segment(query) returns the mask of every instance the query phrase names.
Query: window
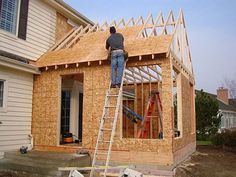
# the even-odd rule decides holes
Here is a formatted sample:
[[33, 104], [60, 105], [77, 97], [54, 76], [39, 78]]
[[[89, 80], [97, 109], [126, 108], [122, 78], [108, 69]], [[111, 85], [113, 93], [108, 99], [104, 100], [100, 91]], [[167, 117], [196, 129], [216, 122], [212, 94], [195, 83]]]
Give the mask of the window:
[[4, 104], [3, 105], [4, 101], [4, 81], [2, 80], [0, 80], [0, 108], [3, 108]]
[[0, 20], [0, 28], [6, 31], [16, 34], [17, 24], [18, 5], [18, 0], [1, 0], [0, 6], [1, 4], [1, 8], [0, 13], [1, 11]]
[[27, 31], [28, 11], [29, 4], [29, 0], [0, 0], [0, 29], [1, 29], [14, 34], [20, 38], [24, 40], [26, 40]]
[[61, 134], [68, 133], [70, 132], [70, 108], [71, 92], [69, 90], [65, 90], [63, 91], [62, 91], [61, 108]]

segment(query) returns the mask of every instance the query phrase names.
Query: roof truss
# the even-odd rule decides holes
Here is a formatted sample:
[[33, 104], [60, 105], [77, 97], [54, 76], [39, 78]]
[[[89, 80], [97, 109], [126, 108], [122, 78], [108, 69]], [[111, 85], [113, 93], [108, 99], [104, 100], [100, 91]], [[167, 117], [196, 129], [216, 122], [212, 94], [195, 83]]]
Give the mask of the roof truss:
[[126, 85], [127, 84], [133, 84], [144, 83], [157, 82], [162, 80], [161, 67], [158, 65], [153, 65], [149, 66], [145, 66], [129, 67], [125, 69], [125, 74], [124, 76]]
[[101, 25], [97, 24], [92, 26], [90, 25], [77, 27], [73, 29], [67, 34], [50, 49], [50, 51], [54, 51], [67, 48], [71, 48], [86, 34], [98, 31], [104, 31], [108, 30], [110, 26], [114, 26], [119, 29], [119, 28], [123, 28], [135, 26], [143, 26], [138, 35], [137, 38], [146, 38], [155, 36], [168, 35], [172, 35], [172, 41], [169, 47], [167, 55], [172, 59], [174, 67], [176, 67], [188, 75], [193, 78], [193, 73], [191, 57], [185, 23], [183, 12], [181, 9], [179, 13], [177, 19], [175, 19], [172, 10], [168, 14], [168, 15], [165, 21], [164, 17], [161, 11], [158, 16], [154, 19], [152, 14], [149, 15], [145, 21], [143, 17], [140, 17], [136, 20], [132, 17], [126, 21], [122, 19], [118, 21], [114, 20], [110, 23], [106, 22]]

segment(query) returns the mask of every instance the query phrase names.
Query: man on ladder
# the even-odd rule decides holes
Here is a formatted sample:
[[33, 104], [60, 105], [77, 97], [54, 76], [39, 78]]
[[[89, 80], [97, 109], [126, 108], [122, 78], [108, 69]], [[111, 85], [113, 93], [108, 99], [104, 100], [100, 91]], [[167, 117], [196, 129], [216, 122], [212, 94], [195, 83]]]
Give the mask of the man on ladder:
[[111, 56], [111, 86], [112, 88], [119, 87], [121, 86], [121, 82], [123, 73], [125, 59], [124, 52], [124, 38], [122, 34], [116, 32], [116, 28], [113, 26], [111, 27], [110, 28], [110, 35], [106, 41], [106, 49], [109, 50], [110, 48]]

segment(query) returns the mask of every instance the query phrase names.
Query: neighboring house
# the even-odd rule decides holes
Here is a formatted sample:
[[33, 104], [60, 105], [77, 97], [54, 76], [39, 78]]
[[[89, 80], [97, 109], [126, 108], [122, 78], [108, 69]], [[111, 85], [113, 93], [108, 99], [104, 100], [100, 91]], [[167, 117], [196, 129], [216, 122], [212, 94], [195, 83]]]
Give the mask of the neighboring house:
[[236, 126], [236, 110], [235, 99], [229, 99], [228, 90], [228, 89], [222, 87], [217, 90], [216, 100], [217, 99], [219, 103], [219, 110], [222, 114], [221, 123], [221, 129], [226, 129], [235, 128]]
[[[210, 96], [210, 97], [218, 102], [219, 106], [219, 111], [222, 115], [220, 129], [228, 129], [236, 127], [236, 104], [235, 106], [236, 100], [234, 99], [229, 99], [228, 96], [228, 89], [221, 87], [218, 89], [217, 90], [217, 94], [213, 94], [205, 92]], [[200, 91], [195, 91], [198, 92]]]
[[84, 26], [94, 23], [76, 11], [60, 0], [0, 0], [0, 156], [7, 150], [19, 149], [22, 145], [30, 147], [31, 143], [32, 102], [33, 88], [33, 82], [34, 74], [40, 74], [38, 68], [30, 63], [34, 61], [43, 54], [74, 27], [77, 26]]

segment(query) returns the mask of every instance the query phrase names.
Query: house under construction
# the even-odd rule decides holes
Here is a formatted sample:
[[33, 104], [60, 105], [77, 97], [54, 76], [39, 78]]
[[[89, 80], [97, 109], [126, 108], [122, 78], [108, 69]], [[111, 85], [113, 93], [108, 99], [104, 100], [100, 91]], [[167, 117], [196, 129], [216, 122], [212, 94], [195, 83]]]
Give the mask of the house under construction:
[[[171, 10], [165, 20], [161, 12], [156, 19], [151, 15], [145, 20], [141, 17], [137, 19], [130, 18], [126, 23], [123, 19], [118, 22], [90, 25], [83, 27], [74, 28], [49, 51], [39, 58], [36, 63], [42, 73], [34, 77], [32, 133], [34, 140], [34, 147], [38, 150], [66, 150], [70, 151], [85, 149], [94, 155], [92, 166], [96, 166], [97, 160], [103, 160], [107, 163], [121, 164], [154, 165], [174, 166], [195, 151], [196, 145], [194, 86], [194, 77], [188, 40], [183, 13], [181, 10], [176, 20]], [[109, 26], [115, 26], [118, 32], [123, 34], [125, 41], [125, 49], [129, 54], [128, 60], [125, 67], [123, 78], [123, 84], [120, 88], [110, 88], [110, 63], [107, 59], [107, 52], [105, 48], [105, 42], [109, 34]]]

